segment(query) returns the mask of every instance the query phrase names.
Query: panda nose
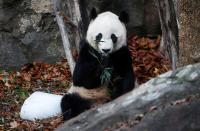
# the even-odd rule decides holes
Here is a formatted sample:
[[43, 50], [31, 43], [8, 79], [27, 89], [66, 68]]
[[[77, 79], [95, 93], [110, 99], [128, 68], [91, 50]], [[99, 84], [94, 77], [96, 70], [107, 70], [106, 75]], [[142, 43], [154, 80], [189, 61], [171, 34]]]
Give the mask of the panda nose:
[[109, 49], [103, 49], [101, 50], [105, 53], [107, 53], [111, 50]]

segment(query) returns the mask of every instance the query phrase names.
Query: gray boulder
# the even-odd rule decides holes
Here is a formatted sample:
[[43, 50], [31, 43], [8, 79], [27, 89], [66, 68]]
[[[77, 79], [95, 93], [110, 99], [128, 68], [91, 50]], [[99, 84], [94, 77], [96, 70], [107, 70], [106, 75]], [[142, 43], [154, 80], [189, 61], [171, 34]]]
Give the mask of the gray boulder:
[[143, 131], [196, 131], [200, 130], [200, 63], [195, 65], [190, 65], [180, 69], [174, 72], [169, 72], [161, 75], [155, 78], [140, 86], [132, 91], [117, 99], [104, 105], [90, 110], [66, 122], [57, 129], [57, 131], [66, 131], [64, 130], [73, 131], [79, 130], [84, 131], [96, 131], [103, 130], [107, 131], [114, 130], [112, 131], [118, 130], [122, 131], [126, 130]]

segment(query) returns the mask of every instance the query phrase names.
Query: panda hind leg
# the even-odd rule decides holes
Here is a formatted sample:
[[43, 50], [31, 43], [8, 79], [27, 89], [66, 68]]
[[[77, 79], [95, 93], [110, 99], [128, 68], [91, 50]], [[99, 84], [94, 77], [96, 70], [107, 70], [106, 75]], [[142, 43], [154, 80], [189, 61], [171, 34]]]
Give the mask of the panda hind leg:
[[87, 110], [90, 109], [91, 105], [91, 101], [81, 97], [81, 96], [75, 93], [69, 93], [65, 95], [64, 95], [61, 101], [61, 107], [63, 118], [64, 120], [68, 120], [72, 118], [73, 117], [74, 117]]

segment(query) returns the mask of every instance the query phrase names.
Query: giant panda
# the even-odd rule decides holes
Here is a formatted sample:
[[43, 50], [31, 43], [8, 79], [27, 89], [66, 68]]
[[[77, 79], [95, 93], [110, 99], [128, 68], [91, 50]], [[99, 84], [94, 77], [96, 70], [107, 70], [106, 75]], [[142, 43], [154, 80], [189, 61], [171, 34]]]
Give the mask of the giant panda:
[[106, 102], [114, 99], [130, 91], [134, 88], [135, 84], [135, 78], [132, 66], [132, 60], [131, 55], [127, 46], [127, 33], [125, 25], [129, 20], [127, 12], [121, 12], [119, 16], [111, 12], [105, 12], [98, 14], [95, 9], [92, 9], [90, 15], [91, 20], [87, 30], [86, 39], [81, 41], [80, 45], [82, 46], [80, 50], [79, 57], [76, 63], [75, 68], [73, 74], [73, 84], [69, 90], [64, 96], [61, 100], [61, 108], [64, 120], [67, 120], [78, 115], [79, 114], [88, 109], [96, 102], [101, 101]]

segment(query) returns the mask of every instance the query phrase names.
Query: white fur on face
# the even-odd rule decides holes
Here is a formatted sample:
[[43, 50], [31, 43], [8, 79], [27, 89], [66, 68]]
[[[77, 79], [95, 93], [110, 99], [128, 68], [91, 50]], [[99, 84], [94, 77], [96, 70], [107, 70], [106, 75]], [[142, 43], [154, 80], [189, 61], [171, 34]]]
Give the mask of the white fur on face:
[[111, 50], [107, 53], [109, 53], [113, 52], [113, 45], [114, 47], [112, 39], [107, 39], [107, 40], [102, 38], [100, 42], [98, 43], [98, 47], [101, 53], [106, 53], [102, 50]]
[[[110, 49], [109, 53], [113, 52], [121, 48], [121, 47], [126, 45], [126, 30], [125, 26], [119, 19], [119, 17], [111, 12], [105, 12], [98, 15], [97, 18], [90, 22], [87, 33], [87, 40], [93, 48], [100, 52], [101, 53], [106, 53], [102, 50], [109, 49]], [[100, 33], [102, 34], [102, 39], [97, 44], [96, 40], [96, 36]], [[117, 36], [117, 42], [115, 43], [112, 42], [111, 35], [114, 34]]]

